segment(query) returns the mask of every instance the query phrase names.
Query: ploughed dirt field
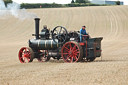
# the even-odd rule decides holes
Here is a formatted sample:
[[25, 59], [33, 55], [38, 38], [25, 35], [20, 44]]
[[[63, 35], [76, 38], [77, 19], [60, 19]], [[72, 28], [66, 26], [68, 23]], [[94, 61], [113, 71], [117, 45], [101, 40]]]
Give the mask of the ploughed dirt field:
[[19, 61], [18, 56], [18, 52], [20, 48], [24, 46], [28, 46], [28, 39], [35, 38], [31, 36], [35, 31], [34, 30], [35, 24], [33, 19], [21, 20], [18, 19], [12, 16], [8, 16], [0, 17], [0, 85], [128, 85], [128, 6], [101, 6], [97, 7], [93, 6], [95, 7], [89, 7], [67, 8], [57, 8], [51, 9], [53, 8], [45, 9], [31, 9], [26, 11], [32, 12], [37, 14], [37, 16], [41, 18], [40, 26], [40, 30], [42, 29], [43, 25], [46, 25], [51, 29], [58, 25], [61, 25], [65, 27], [70, 31], [79, 30], [83, 24], [87, 26], [86, 30], [87, 30], [92, 37], [104, 37], [103, 41], [102, 42], [102, 59], [101, 61], [101, 57], [96, 59], [94, 62], [90, 62], [68, 63], [64, 63], [63, 60], [58, 61], [56, 60], [50, 60], [49, 62], [45, 63], [41, 63], [36, 60], [36, 59], [31, 63], [21, 64]]

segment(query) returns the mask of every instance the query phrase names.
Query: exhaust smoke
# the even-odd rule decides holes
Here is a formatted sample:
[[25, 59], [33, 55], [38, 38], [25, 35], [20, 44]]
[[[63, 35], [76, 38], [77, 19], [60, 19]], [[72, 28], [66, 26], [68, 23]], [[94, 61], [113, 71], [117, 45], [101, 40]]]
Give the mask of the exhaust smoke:
[[9, 15], [10, 15], [23, 20], [26, 19], [37, 18], [36, 14], [32, 13], [26, 11], [26, 9], [20, 9], [20, 4], [14, 2], [12, 3], [7, 4], [7, 8], [5, 5], [4, 1], [2, 0], [0, 0], [0, 17], [6, 16], [5, 17]]

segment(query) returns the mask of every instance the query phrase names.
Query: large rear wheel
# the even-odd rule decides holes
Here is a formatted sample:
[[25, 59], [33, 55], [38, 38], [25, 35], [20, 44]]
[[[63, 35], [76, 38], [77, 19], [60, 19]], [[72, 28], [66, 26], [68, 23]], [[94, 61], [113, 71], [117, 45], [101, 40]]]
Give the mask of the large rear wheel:
[[72, 62], [77, 62], [81, 61], [83, 56], [83, 52], [82, 48], [79, 44], [79, 43], [72, 41], [70, 42], [68, 42], [64, 44], [61, 50], [61, 55], [64, 61], [67, 62], [71, 63]]
[[19, 53], [18, 57], [19, 55], [19, 59], [21, 63], [27, 63], [32, 62], [34, 58], [34, 54], [33, 50], [29, 47], [24, 47], [20, 49]]

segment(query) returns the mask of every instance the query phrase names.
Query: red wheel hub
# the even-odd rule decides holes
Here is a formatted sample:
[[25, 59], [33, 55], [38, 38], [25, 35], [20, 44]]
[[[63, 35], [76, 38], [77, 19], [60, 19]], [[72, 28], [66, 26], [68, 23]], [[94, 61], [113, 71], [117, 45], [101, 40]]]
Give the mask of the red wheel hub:
[[31, 56], [27, 53], [25, 53], [24, 56], [25, 57], [27, 58]]

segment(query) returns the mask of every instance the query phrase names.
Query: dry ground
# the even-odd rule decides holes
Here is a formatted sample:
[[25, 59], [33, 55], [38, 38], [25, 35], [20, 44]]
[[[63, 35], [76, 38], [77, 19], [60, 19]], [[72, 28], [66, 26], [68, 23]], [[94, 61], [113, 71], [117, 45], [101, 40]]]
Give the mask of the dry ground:
[[87, 30], [92, 37], [104, 36], [104, 40], [102, 42], [102, 50], [103, 48], [102, 58], [97, 58], [94, 62], [88, 63], [87, 62], [81, 63], [65, 63], [62, 61], [52, 60], [46, 63], [40, 63], [36, 60], [34, 60], [34, 62], [26, 64], [21, 64], [18, 59], [18, 52], [21, 47], [29, 45], [27, 43], [28, 39], [33, 38], [31, 35], [34, 31], [34, 21], [33, 19], [29, 20], [24, 20], [24, 21], [17, 19], [12, 16], [8, 17], [9, 18], [1, 17], [0, 18], [0, 85], [128, 85], [128, 6], [108, 6], [100, 7], [102, 6], [97, 7], [93, 6], [95, 7], [88, 7], [70, 8], [38, 9], [32, 9], [27, 11], [29, 11], [37, 14], [41, 19], [41, 23], [40, 28], [44, 25], [46, 24], [51, 29], [58, 25], [61, 25], [65, 27], [69, 30], [79, 30], [83, 24], [87, 26]]

